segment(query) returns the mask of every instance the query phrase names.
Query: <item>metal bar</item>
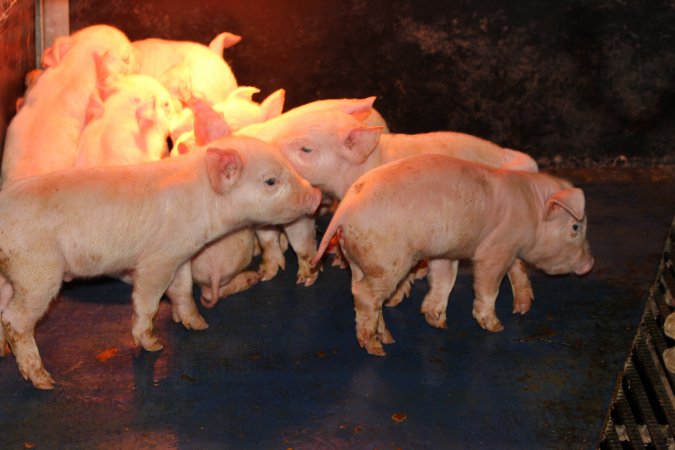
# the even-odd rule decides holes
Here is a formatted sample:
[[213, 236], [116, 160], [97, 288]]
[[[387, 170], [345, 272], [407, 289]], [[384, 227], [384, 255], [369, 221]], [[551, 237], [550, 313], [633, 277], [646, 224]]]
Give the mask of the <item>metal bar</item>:
[[[639, 362], [644, 369], [656, 393], [660, 405], [664, 412], [666, 418], [671, 429], [675, 431], [675, 409], [673, 408], [672, 391], [669, 386], [664, 385], [663, 379], [665, 378], [664, 368], [655, 365], [654, 358], [650, 353], [654, 350], [650, 350], [644, 340], [640, 340], [637, 346], [637, 350], [636, 354], [639, 358]], [[656, 357], [659, 362], [660, 358]]]

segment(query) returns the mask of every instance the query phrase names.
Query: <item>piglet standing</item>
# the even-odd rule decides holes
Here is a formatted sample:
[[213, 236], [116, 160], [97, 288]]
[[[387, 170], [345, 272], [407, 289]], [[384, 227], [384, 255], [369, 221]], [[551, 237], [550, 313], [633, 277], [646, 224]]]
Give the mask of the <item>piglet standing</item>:
[[356, 331], [358, 342], [371, 354], [384, 355], [383, 345], [394, 342], [382, 317], [382, 306], [419, 260], [429, 258], [430, 289], [420, 308], [430, 325], [445, 328], [448, 297], [455, 283], [459, 260], [467, 259], [473, 261], [474, 295], [473, 315], [482, 328], [495, 332], [503, 329], [494, 309], [500, 283], [517, 257], [551, 274], [586, 274], [594, 264], [586, 237], [586, 221], [584, 193], [566, 181], [546, 174], [501, 170], [441, 155], [428, 154], [399, 160], [374, 169], [361, 177], [350, 187], [332, 218], [313, 263], [317, 263], [333, 235], [337, 234], [341, 248], [352, 269], [352, 289], [356, 312]]
[[208, 326], [197, 310], [192, 295], [192, 280], [189, 261], [204, 245], [236, 229], [259, 224], [286, 223], [316, 210], [320, 202], [320, 192], [301, 179], [271, 146], [253, 138], [222, 138], [181, 158], [167, 159], [138, 165], [73, 169], [19, 180], [0, 193], [0, 355], [9, 342], [22, 375], [38, 388], [51, 389], [55, 383], [43, 366], [34, 337], [34, 327], [59, 291], [63, 280], [107, 274], [130, 274], [133, 281], [133, 305], [132, 332], [135, 342], [148, 351], [159, 351], [162, 347], [153, 331], [152, 321], [158, 309], [161, 296], [166, 292], [172, 303], [173, 320], [193, 329], [202, 329]]
[[[339, 200], [358, 177], [378, 166], [407, 157], [423, 154], [439, 154], [477, 162], [497, 168], [538, 172], [537, 163], [525, 153], [501, 147], [496, 144], [478, 137], [456, 132], [435, 132], [411, 135], [398, 133], [383, 133], [385, 125], [372, 126], [374, 97], [362, 99], [322, 100], [298, 107], [268, 121], [244, 128], [238, 133], [254, 136], [272, 144], [280, 150], [301, 176], [320, 189], [326, 195]], [[515, 261], [508, 274], [514, 294], [514, 312], [523, 314], [530, 310], [533, 297], [531, 286], [525, 267], [521, 261]], [[293, 248], [308, 247], [306, 243], [315, 239], [311, 222], [290, 241]], [[416, 276], [411, 276], [396, 296], [390, 299], [388, 305], [395, 305], [407, 294]], [[301, 264], [297, 279], [313, 281], [318, 273], [302, 266], [304, 258], [298, 257]], [[417, 277], [423, 276], [424, 270], [418, 272]]]

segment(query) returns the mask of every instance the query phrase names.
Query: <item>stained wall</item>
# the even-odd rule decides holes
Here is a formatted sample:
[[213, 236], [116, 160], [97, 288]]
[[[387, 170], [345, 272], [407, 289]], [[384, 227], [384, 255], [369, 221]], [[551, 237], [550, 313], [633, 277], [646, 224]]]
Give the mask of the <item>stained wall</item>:
[[33, 0], [1, 0], [0, 5], [0, 143], [4, 142], [4, 138], [7, 125], [15, 113], [16, 99], [21, 96], [24, 89], [24, 74], [35, 66], [35, 8]]
[[506, 3], [493, 0], [429, 0], [421, 3], [408, 0], [350, 0], [327, 2], [310, 0], [200, 1], [198, 7], [177, 1], [70, 0], [71, 29], [101, 22], [117, 25], [133, 39], [155, 36], [207, 42], [221, 30], [241, 34], [245, 39], [225, 54], [241, 84], [259, 86], [264, 96], [281, 86], [287, 90], [287, 106], [293, 106], [319, 98], [378, 96], [376, 105], [397, 132], [421, 132], [446, 129], [472, 133], [495, 141], [504, 146], [525, 150], [544, 162], [577, 165], [674, 162], [675, 113], [675, 5], [668, 1], [576, 0], [560, 2], [533, 0]]

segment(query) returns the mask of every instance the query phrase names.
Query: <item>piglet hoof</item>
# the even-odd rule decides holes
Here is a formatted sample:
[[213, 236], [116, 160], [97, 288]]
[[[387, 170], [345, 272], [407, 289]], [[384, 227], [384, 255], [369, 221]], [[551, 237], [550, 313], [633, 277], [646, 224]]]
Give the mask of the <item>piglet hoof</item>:
[[441, 329], [447, 329], [446, 318], [442, 314], [438, 314], [431, 311], [424, 313], [426, 322], [433, 327]]
[[318, 272], [302, 273], [299, 269], [297, 276], [296, 283], [298, 284], [302, 284], [306, 287], [308, 287], [312, 285], [317, 280], [318, 276]]
[[31, 381], [36, 388], [46, 390], [50, 390], [54, 389], [55, 383], [53, 379], [49, 373], [45, 370], [42, 370], [43, 373], [35, 377], [31, 377]]
[[389, 307], [394, 307], [398, 305], [402, 302], [404, 297], [404, 293], [402, 292], [397, 291], [390, 298], [385, 301], [384, 306]]
[[298, 258], [298, 266], [299, 264], [296, 280], [296, 284], [302, 284], [306, 287], [311, 286], [317, 280], [319, 271], [318, 268], [314, 267], [311, 262], [311, 257], [304, 256]]
[[379, 356], [386, 356], [386, 352], [384, 350], [381, 342], [374, 336], [365, 343], [365, 348], [368, 353], [372, 355]]
[[51, 376], [46, 370], [40, 361], [36, 363], [30, 364], [27, 368], [25, 363], [19, 363], [19, 369], [24, 379], [30, 380], [35, 387], [39, 389], [49, 390], [54, 389], [55, 382]]
[[150, 352], [154, 352], [162, 350], [163, 346], [159, 342], [157, 337], [148, 333], [143, 333], [140, 337], [134, 336], [135, 345], [140, 345], [145, 350]]
[[[183, 326], [187, 329], [200, 331], [205, 329], [209, 327], [209, 326], [205, 319], [199, 314], [196, 314], [182, 321]], [[217, 301], [213, 303], [215, 304]]]
[[388, 307], [394, 307], [398, 305], [402, 302], [404, 298], [409, 298], [411, 289], [413, 284], [407, 280], [404, 281], [405, 285], [401, 288], [397, 289], [394, 294], [390, 298], [385, 301], [384, 305]]
[[[217, 298], [214, 302], [214, 300], [210, 298], [208, 298], [203, 295], [200, 298], [200, 302], [204, 307], [208, 308], [212, 308], [217, 304], [218, 300]], [[173, 319], [177, 322], [181, 321], [180, 320]]]
[[386, 344], [386, 345], [395, 343], [395, 340], [389, 331], [389, 330], [386, 329], [382, 332], [378, 333], [377, 338], [380, 342], [382, 344]]
[[32, 374], [27, 378], [24, 374], [24, 378], [29, 379], [36, 388], [46, 390], [50, 390], [54, 389], [55, 383], [51, 375], [45, 370], [43, 369], [37, 373]]
[[[386, 354], [383, 348], [382, 343], [378, 338], [378, 336], [370, 333], [357, 333], [357, 339], [361, 347], [366, 349], [369, 354], [379, 356], [385, 356]], [[390, 334], [390, 338], [393, 340]]]
[[516, 314], [518, 313], [522, 315], [526, 314], [531, 308], [532, 303], [533, 299], [533, 293], [531, 289], [527, 289], [520, 294], [514, 297], [513, 308], [513, 313]]
[[505, 328], [497, 317], [494, 311], [488, 315], [483, 315], [479, 313], [474, 308], [473, 312], [473, 316], [480, 326], [484, 329], [491, 332], [497, 332], [501, 331]]

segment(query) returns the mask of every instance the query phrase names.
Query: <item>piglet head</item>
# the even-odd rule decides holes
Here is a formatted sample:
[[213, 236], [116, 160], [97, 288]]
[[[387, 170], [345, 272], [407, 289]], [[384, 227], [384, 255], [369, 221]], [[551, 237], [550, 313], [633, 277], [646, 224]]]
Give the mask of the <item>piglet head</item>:
[[324, 110], [291, 115], [284, 121], [285, 114], [264, 124], [267, 128], [275, 127], [268, 140], [279, 148], [281, 152], [302, 177], [325, 192], [340, 198], [353, 181], [353, 173], [361, 173], [361, 169], [365, 166], [378, 144], [382, 128], [367, 126], [351, 115], [338, 110]]
[[306, 180], [302, 179], [274, 148], [268, 144], [253, 138], [236, 137], [220, 139], [210, 144], [206, 154], [207, 170], [212, 187], [219, 194], [223, 194], [237, 212], [243, 215], [245, 222], [262, 225], [269, 224], [283, 224], [291, 222], [302, 216], [314, 213], [320, 204], [321, 194], [319, 190], [311, 186]]
[[535, 264], [549, 274], [561, 274], [573, 272], [582, 275], [590, 271], [593, 266], [594, 262], [586, 236], [587, 222], [585, 211], [585, 200], [583, 190], [576, 188], [566, 188], [554, 193], [547, 201], [542, 224], [540, 228], [540, 239], [537, 246], [539, 256]]
[[223, 115], [213, 109], [208, 102], [201, 100], [196, 100], [192, 106], [194, 113], [194, 130], [196, 141], [198, 145], [205, 145], [217, 139], [231, 135], [231, 130]]

